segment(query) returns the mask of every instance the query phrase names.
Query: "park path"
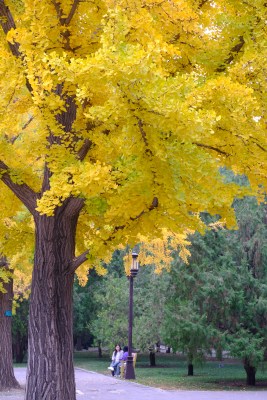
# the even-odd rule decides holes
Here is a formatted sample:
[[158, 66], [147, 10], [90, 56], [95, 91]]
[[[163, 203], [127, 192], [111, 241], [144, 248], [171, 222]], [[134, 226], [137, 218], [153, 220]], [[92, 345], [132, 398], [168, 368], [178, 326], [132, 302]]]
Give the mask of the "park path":
[[[75, 370], [77, 393], [77, 400], [267, 400], [267, 391], [252, 391], [235, 392], [213, 391], [169, 391], [145, 386], [135, 383], [84, 370], [80, 369]], [[18, 390], [10, 392], [0, 393], [0, 400], [24, 400], [24, 390]], [[15, 368], [15, 375], [22, 386], [25, 385], [26, 375], [26, 368]]]

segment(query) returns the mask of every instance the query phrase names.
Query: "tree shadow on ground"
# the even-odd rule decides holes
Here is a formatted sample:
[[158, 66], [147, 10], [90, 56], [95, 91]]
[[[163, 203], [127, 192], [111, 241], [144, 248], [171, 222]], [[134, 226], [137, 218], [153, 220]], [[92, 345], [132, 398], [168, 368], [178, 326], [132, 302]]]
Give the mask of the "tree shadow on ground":
[[228, 380], [222, 380], [220, 381], [214, 381], [214, 384], [218, 385], [218, 390], [219, 390], [223, 388], [225, 389], [226, 387], [230, 389], [236, 389], [251, 390], [255, 391], [260, 390], [267, 390], [267, 380], [260, 380], [256, 381], [256, 385], [254, 386], [248, 386], [244, 380], [232, 380], [234, 381]]

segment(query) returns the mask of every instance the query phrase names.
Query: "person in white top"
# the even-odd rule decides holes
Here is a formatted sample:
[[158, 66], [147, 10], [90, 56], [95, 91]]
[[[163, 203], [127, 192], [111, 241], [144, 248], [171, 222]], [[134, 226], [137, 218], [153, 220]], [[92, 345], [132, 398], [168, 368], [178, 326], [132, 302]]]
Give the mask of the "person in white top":
[[112, 357], [112, 361], [108, 369], [111, 370], [113, 376], [119, 376], [120, 374], [120, 361], [123, 355], [123, 352], [120, 345], [116, 344], [115, 349], [113, 352]]

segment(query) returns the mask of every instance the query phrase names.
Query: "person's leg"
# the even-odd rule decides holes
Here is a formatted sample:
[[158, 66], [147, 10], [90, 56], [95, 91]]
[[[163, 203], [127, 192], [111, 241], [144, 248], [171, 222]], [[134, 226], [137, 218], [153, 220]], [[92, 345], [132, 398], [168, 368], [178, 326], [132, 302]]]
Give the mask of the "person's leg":
[[115, 364], [113, 360], [108, 368], [110, 370], [113, 372], [114, 372], [115, 368]]
[[115, 376], [119, 376], [120, 374], [120, 362], [118, 362], [114, 364], [114, 374]]

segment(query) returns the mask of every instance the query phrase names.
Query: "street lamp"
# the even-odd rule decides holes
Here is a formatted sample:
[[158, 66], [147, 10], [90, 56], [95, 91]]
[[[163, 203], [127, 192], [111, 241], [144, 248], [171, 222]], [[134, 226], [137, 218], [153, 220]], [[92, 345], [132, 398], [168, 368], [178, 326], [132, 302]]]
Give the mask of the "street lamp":
[[127, 359], [125, 375], [125, 379], [135, 379], [135, 373], [133, 364], [132, 347], [132, 338], [133, 316], [133, 278], [137, 275], [139, 266], [137, 259], [138, 257], [138, 253], [135, 247], [132, 252], [132, 261], [129, 278], [129, 315], [128, 338], [128, 355]]

